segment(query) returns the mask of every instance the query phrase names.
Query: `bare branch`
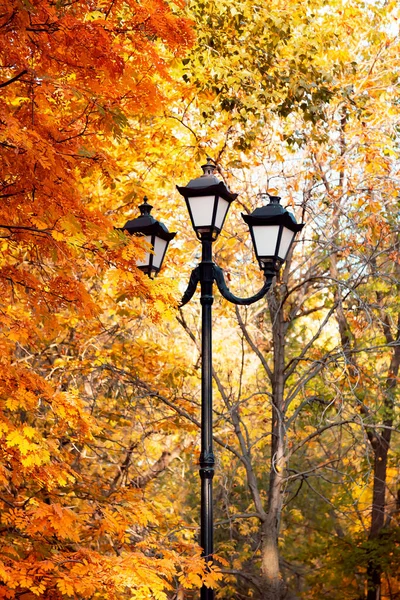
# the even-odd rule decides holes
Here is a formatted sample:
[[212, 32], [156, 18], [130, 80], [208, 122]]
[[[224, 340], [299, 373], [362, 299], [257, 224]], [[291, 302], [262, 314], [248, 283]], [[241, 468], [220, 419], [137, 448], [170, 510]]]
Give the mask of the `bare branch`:
[[244, 322], [241, 316], [238, 306], [235, 306], [235, 310], [237, 319], [240, 327], [245, 338], [250, 347], [256, 355], [260, 361], [270, 380], [272, 380], [272, 372], [265, 358], [260, 350], [257, 346], [252, 339]]
[[350, 423], [354, 423], [354, 419], [350, 419], [332, 423], [318, 429], [309, 435], [300, 442], [289, 451], [289, 456], [293, 455], [296, 452], [304, 445], [314, 438], [320, 435], [325, 431], [332, 428], [332, 427], [336, 427], [344, 425]]
[[26, 69], [17, 74], [12, 78], [4, 82], [0, 83], [0, 88], [3, 88], [13, 83], [19, 79], [28, 72]]

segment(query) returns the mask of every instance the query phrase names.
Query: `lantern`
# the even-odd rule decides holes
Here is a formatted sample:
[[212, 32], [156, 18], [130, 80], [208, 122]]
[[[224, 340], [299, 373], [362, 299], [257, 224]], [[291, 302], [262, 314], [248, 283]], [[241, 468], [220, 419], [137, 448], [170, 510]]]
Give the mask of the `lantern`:
[[165, 225], [155, 219], [150, 214], [153, 207], [148, 203], [147, 197], [144, 197], [144, 202], [139, 207], [141, 215], [133, 220], [128, 221], [122, 229], [132, 235], [142, 235], [152, 248], [152, 252], [146, 252], [144, 260], [137, 261], [137, 266], [142, 270], [150, 277], [156, 275], [160, 270], [170, 241], [175, 237], [176, 233], [169, 233]]
[[251, 215], [246, 215], [242, 213], [243, 218], [249, 227], [254, 247], [255, 253], [261, 269], [272, 268], [277, 271], [285, 261], [296, 234], [303, 228], [304, 224], [297, 224], [294, 215], [282, 207], [280, 203], [280, 197], [267, 195], [270, 200], [268, 205], [255, 209]]
[[190, 181], [186, 187], [177, 186], [178, 191], [185, 199], [193, 227], [199, 240], [204, 240], [208, 239], [214, 241], [218, 236], [223, 226], [230, 204], [238, 196], [229, 191], [225, 184], [217, 178], [214, 173], [217, 168], [213, 163], [211, 158], [207, 157], [207, 164], [202, 166], [203, 171], [203, 175]]

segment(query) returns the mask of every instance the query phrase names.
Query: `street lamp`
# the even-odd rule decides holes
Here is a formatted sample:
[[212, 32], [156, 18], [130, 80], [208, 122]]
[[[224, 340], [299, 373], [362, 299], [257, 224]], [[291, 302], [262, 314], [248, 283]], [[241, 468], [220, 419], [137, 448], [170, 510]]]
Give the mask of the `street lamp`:
[[[182, 298], [180, 306], [187, 304], [193, 296], [200, 281], [201, 289], [202, 322], [201, 333], [201, 381], [201, 449], [200, 458], [201, 504], [200, 542], [206, 562], [211, 562], [213, 555], [213, 517], [212, 482], [214, 475], [214, 460], [212, 430], [212, 321], [213, 287], [214, 280], [220, 292], [225, 299], [237, 305], [249, 305], [259, 300], [266, 295], [288, 254], [296, 233], [302, 229], [305, 224], [297, 224], [295, 217], [280, 205], [280, 198], [266, 194], [270, 201], [268, 205], [255, 209], [251, 215], [242, 215], [250, 230], [256, 256], [266, 281], [258, 293], [248, 298], [240, 298], [231, 293], [226, 283], [222, 269], [212, 261], [212, 244], [217, 238], [222, 229], [230, 204], [237, 198], [215, 174], [216, 167], [211, 158], [207, 158], [207, 163], [202, 166], [203, 174], [199, 177], [190, 181], [187, 186], [176, 188], [185, 199], [194, 231], [202, 245], [202, 261], [192, 272], [188, 286]], [[160, 270], [169, 241], [174, 237], [176, 233], [169, 233], [165, 226], [150, 216], [151, 207], [144, 198], [144, 204], [140, 205], [141, 216], [127, 223], [123, 229], [132, 234], [144, 235], [154, 250], [154, 254], [147, 253], [144, 261], [137, 265], [150, 276]], [[201, 600], [214, 600], [214, 590], [202, 585], [201, 592]]]
[[122, 229], [132, 235], [139, 235], [144, 237], [146, 241], [151, 247], [151, 251], [146, 252], [144, 259], [137, 261], [136, 265], [151, 278], [160, 271], [169, 243], [174, 238], [176, 233], [170, 233], [164, 224], [156, 220], [150, 213], [153, 207], [148, 203], [148, 199], [145, 195], [143, 204], [139, 206], [140, 212], [140, 216], [132, 220], [128, 221]]
[[285, 261], [295, 236], [302, 228], [304, 224], [297, 224], [294, 215], [285, 209], [280, 204], [280, 197], [263, 194], [269, 197], [270, 201], [268, 205], [255, 209], [251, 215], [246, 215], [242, 213], [242, 217], [249, 227], [257, 259], [261, 269], [265, 270], [266, 268], [271, 267], [278, 271], [283, 263]]
[[[214, 460], [212, 430], [212, 322], [213, 282], [215, 281], [224, 298], [237, 305], [250, 305], [265, 296], [271, 286], [273, 280], [287, 256], [296, 234], [305, 225], [296, 223], [294, 216], [281, 206], [278, 197], [268, 195], [270, 203], [266, 206], [257, 209], [250, 215], [242, 215], [249, 227], [257, 259], [265, 277], [264, 285], [258, 293], [248, 298], [240, 298], [231, 293], [226, 284], [223, 272], [212, 260], [212, 244], [217, 238], [221, 230], [231, 202], [237, 197], [215, 175], [216, 167], [209, 157], [206, 164], [202, 166], [203, 175], [190, 181], [186, 187], [177, 187], [178, 191], [185, 199], [193, 227], [202, 244], [202, 261], [192, 272], [189, 283], [181, 302], [181, 307], [191, 300], [199, 281], [201, 286], [202, 325], [201, 330], [202, 383], [201, 396], [201, 452], [200, 456], [201, 502], [200, 542], [206, 562], [211, 562], [213, 554], [213, 518], [212, 481], [214, 474]], [[214, 590], [203, 585], [201, 589], [201, 600], [214, 600]]]
[[178, 191], [184, 196], [187, 206], [193, 227], [197, 236], [201, 241], [206, 240], [214, 241], [218, 236], [222, 228], [231, 202], [236, 199], [237, 195], [230, 192], [222, 181], [220, 181], [214, 174], [215, 166], [208, 157], [207, 164], [202, 166], [203, 174], [201, 177], [191, 180], [186, 187], [181, 187], [177, 186]]

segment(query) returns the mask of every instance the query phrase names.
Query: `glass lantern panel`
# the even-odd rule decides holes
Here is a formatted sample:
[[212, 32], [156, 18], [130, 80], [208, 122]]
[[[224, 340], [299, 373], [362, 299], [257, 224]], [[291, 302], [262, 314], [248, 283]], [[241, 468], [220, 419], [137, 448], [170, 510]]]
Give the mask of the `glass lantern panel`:
[[218, 206], [215, 221], [215, 226], [219, 229], [221, 229], [226, 215], [229, 207], [229, 202], [219, 197], [218, 200]]
[[158, 237], [155, 237], [154, 249], [153, 266], [158, 269], [162, 268], [161, 267], [161, 264], [164, 256], [167, 244], [167, 241], [164, 240]]
[[190, 208], [194, 225], [195, 228], [202, 227], [211, 227], [215, 197], [214, 195], [212, 196], [190, 197], [187, 200], [190, 206]]
[[[140, 260], [139, 259], [136, 264], [139, 268], [140, 267], [148, 266], [150, 261], [150, 253], [148, 252], [145, 253], [144, 259]], [[144, 239], [150, 246], [151, 244], [151, 236], [145, 236]]]
[[253, 227], [253, 233], [256, 247], [255, 249], [257, 257], [274, 257], [276, 248], [279, 231], [279, 225], [258, 225]]
[[283, 227], [282, 235], [281, 237], [280, 246], [278, 250], [278, 256], [281, 260], [285, 260], [295, 234], [296, 233], [292, 231], [285, 227]]

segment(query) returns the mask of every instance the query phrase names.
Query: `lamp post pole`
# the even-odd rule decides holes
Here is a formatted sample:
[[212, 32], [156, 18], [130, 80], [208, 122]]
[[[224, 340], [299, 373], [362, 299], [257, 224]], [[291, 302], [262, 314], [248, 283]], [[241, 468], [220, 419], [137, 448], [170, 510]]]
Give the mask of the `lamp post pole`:
[[[202, 245], [202, 259], [199, 265], [192, 271], [189, 283], [181, 301], [181, 307], [188, 303], [193, 296], [199, 282], [201, 289], [200, 299], [202, 314], [201, 341], [201, 443], [200, 463], [201, 495], [200, 540], [203, 556], [209, 565], [213, 561], [213, 510], [212, 487], [214, 475], [212, 385], [212, 320], [213, 286], [214, 280], [223, 298], [236, 305], [251, 305], [266, 295], [287, 256], [296, 234], [305, 225], [297, 223], [293, 215], [280, 205], [280, 198], [266, 194], [270, 201], [268, 205], [257, 208], [252, 214], [242, 215], [249, 227], [257, 259], [265, 278], [264, 285], [256, 294], [248, 298], [240, 298], [231, 293], [225, 281], [223, 271], [213, 262], [212, 245], [221, 231], [230, 205], [236, 198], [238, 194], [231, 193], [224, 183], [215, 176], [216, 166], [209, 157], [206, 164], [202, 166], [203, 175], [190, 181], [186, 187], [177, 187], [178, 191], [184, 196], [194, 230]], [[141, 215], [135, 219], [127, 222], [122, 229], [130, 234], [143, 236], [152, 249], [137, 265], [150, 277], [158, 273], [161, 268], [168, 244], [176, 234], [169, 233], [165, 225], [157, 221], [150, 215], [151, 208], [146, 199], [140, 207]], [[214, 600], [214, 590], [204, 585], [201, 588], [201, 600]]]
[[[201, 341], [202, 380], [201, 393], [201, 443], [200, 466], [201, 488], [201, 506], [200, 543], [206, 560], [212, 560], [213, 550], [213, 508], [212, 489], [214, 473], [214, 460], [212, 431], [213, 427], [212, 418], [213, 411], [212, 406], [212, 320], [213, 284], [212, 240], [202, 240], [202, 261], [200, 265], [201, 302], [202, 312]], [[201, 591], [201, 600], [213, 600], [214, 596], [213, 590], [203, 585]]]

